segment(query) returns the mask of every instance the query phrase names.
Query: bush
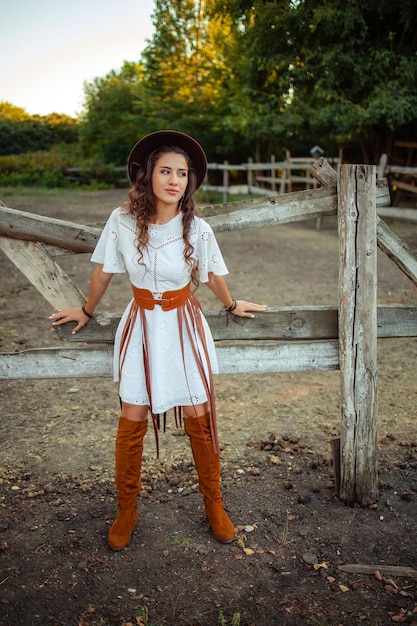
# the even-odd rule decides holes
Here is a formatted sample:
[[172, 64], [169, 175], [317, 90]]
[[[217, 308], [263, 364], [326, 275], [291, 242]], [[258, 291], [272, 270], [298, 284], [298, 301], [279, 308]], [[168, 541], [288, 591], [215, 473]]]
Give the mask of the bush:
[[[76, 150], [71, 150], [69, 146], [63, 144], [47, 151], [31, 152], [19, 155], [0, 156], [0, 187], [30, 186], [44, 188], [71, 188], [106, 189], [118, 186], [127, 186], [127, 173], [124, 167], [121, 172], [110, 166], [83, 161]], [[79, 162], [79, 166], [73, 167]]]
[[64, 174], [67, 164], [62, 158], [57, 150], [50, 150], [16, 155], [4, 156], [0, 157], [0, 186], [7, 186], [28, 185], [42, 187], [62, 187], [69, 186]]

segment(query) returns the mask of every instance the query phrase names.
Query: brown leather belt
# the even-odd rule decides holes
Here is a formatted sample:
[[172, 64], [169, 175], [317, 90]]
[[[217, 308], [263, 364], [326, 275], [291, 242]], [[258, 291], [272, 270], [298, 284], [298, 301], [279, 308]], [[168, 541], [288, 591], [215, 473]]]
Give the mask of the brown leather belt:
[[154, 310], [155, 305], [159, 305], [165, 311], [173, 310], [184, 304], [188, 299], [190, 295], [190, 285], [188, 284], [180, 290], [170, 291], [163, 292], [161, 299], [155, 299], [151, 291], [146, 289], [141, 289], [132, 285], [135, 303], [136, 303], [138, 307], [149, 310]]

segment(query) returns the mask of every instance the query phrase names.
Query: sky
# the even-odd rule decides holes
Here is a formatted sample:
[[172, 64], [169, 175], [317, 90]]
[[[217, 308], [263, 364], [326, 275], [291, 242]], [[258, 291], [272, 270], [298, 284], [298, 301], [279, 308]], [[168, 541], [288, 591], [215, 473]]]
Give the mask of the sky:
[[103, 77], [112, 70], [119, 70], [125, 61], [138, 62], [141, 53], [154, 31], [151, 17], [154, 10], [154, 0], [39, 0], [1, 0], [0, 83], [0, 102], [7, 102], [24, 109], [31, 115], [47, 115], [51, 113], [62, 113], [75, 117], [82, 109], [84, 81], [89, 82], [98, 77]]

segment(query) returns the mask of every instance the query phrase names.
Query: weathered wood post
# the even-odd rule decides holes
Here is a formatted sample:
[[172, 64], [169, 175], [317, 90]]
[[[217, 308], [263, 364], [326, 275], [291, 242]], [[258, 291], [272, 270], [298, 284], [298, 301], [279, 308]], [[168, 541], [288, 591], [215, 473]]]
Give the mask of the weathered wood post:
[[248, 159], [247, 178], [248, 192], [249, 196], [252, 192], [253, 182], [253, 171], [251, 167], [253, 163], [253, 158], [249, 157]]
[[228, 198], [229, 178], [229, 171], [227, 167], [229, 163], [230, 162], [226, 160], [222, 163], [224, 163], [225, 167], [223, 171], [223, 203], [227, 203]]
[[377, 473], [377, 376], [376, 353], [377, 349], [376, 240], [376, 166], [342, 165], [338, 169], [338, 208], [340, 259], [339, 272], [339, 354], [341, 377], [341, 476], [340, 497], [345, 503], [366, 505], [375, 502], [378, 496]]
[[271, 190], [275, 192], [276, 190], [276, 176], [275, 159], [275, 155], [271, 155]]

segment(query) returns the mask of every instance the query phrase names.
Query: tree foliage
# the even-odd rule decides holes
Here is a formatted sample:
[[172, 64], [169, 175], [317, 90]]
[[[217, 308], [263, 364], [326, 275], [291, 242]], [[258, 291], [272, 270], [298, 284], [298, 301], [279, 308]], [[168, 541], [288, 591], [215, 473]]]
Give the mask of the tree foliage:
[[3, 101], [0, 105], [0, 155], [15, 155], [46, 150], [57, 144], [62, 143], [72, 144], [78, 142], [78, 121], [66, 115], [53, 114], [46, 116], [30, 116], [25, 110]]
[[[227, 158], [240, 152], [235, 148], [238, 136], [242, 144], [246, 144], [237, 128], [227, 126], [226, 121], [229, 110], [228, 98], [233, 87], [233, 80], [231, 67], [234, 53], [234, 26], [230, 17], [212, 13], [212, 3], [201, 0], [156, 0], [154, 16], [155, 35], [143, 54], [148, 115], [152, 116], [154, 129], [173, 127], [184, 132], [192, 132], [207, 148], [209, 158]], [[240, 151], [244, 159], [247, 146]]]
[[134, 142], [146, 133], [163, 128], [174, 128], [195, 135], [206, 148], [210, 160], [240, 162], [250, 156], [263, 161], [273, 152], [280, 159], [288, 148], [293, 153], [306, 154], [314, 144], [322, 145], [327, 155], [336, 154], [340, 144], [350, 143], [357, 147], [356, 157], [363, 162], [377, 162], [382, 151], [390, 153], [394, 139], [417, 140], [417, 6], [414, 0], [404, 0], [395, 4], [390, 0], [264, 0], [156, 0], [153, 18], [154, 34], [138, 61], [126, 62], [118, 72], [114, 70], [85, 84], [84, 111], [79, 120], [54, 115], [45, 117], [31, 116], [7, 103], [0, 104], [0, 154], [17, 154], [28, 151], [46, 150], [59, 143], [67, 145], [78, 139], [83, 156], [88, 162], [123, 165]]
[[361, 143], [363, 160], [374, 162], [382, 151], [390, 152], [390, 145], [394, 134], [408, 136], [410, 126], [416, 120], [417, 102], [417, 10], [414, 0], [404, 0], [398, 4], [386, 0], [350, 1], [319, 2], [310, 0], [299, 5], [308, 27], [302, 46], [298, 46], [301, 63], [294, 74], [295, 94], [292, 108], [303, 113], [313, 134], [324, 133], [336, 143], [351, 141]]
[[121, 70], [117, 72], [113, 70], [103, 78], [96, 78], [92, 82], [84, 84], [85, 100], [85, 111], [81, 118], [80, 139], [83, 152], [85, 156], [108, 164], [121, 165], [126, 164], [126, 157], [136, 137], [141, 134], [146, 127], [146, 110], [143, 93], [143, 69], [141, 64], [125, 62]]
[[[301, 0], [292, 2], [256, 0], [217, 0], [216, 9], [228, 12], [240, 26], [241, 63], [239, 67], [240, 92], [252, 103], [253, 117], [248, 116], [249, 107], [243, 102], [241, 118], [252, 136], [265, 143], [269, 130], [274, 142], [293, 149], [306, 148], [318, 142], [328, 148], [344, 142], [356, 142], [362, 146], [362, 158], [374, 161], [382, 151], [389, 151], [394, 134], [408, 136], [417, 116], [417, 9], [414, 0], [405, 0], [398, 4], [385, 0], [369, 0], [365, 4], [359, 0]], [[234, 95], [234, 103], [238, 102], [237, 91]]]

